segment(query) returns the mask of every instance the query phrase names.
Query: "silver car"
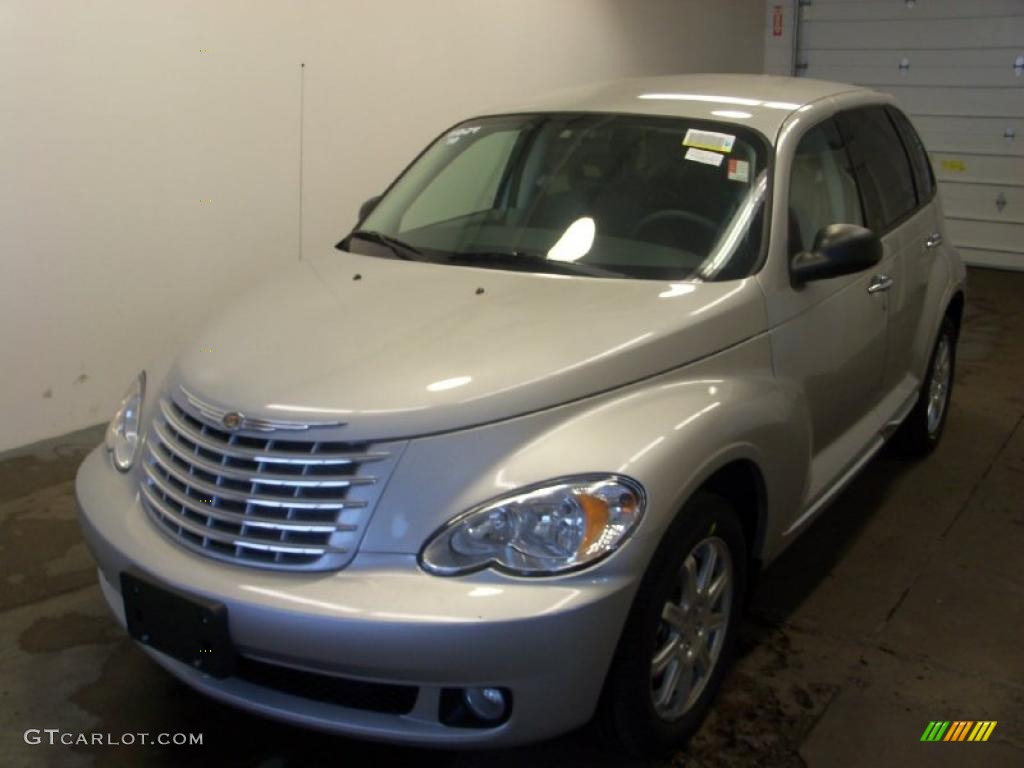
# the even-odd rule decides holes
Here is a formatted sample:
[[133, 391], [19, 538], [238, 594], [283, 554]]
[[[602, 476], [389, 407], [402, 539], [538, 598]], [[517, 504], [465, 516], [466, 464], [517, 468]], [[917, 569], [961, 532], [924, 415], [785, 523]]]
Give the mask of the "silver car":
[[338, 734], [421, 745], [497, 747], [550, 737], [597, 718], [633, 754], [654, 754], [686, 739], [709, 708], [732, 654], [739, 617], [753, 576], [785, 548], [890, 438], [910, 454], [925, 455], [942, 436], [964, 297], [964, 267], [947, 242], [930, 162], [915, 129], [890, 97], [863, 88], [811, 80], [748, 76], [681, 76], [604, 84], [461, 122], [439, 136], [380, 197], [366, 202], [355, 230], [230, 305], [171, 361], [154, 363], [131, 385], [101, 446], [86, 459], [76, 479], [81, 519], [110, 609], [154, 660], [197, 690], [258, 714]]

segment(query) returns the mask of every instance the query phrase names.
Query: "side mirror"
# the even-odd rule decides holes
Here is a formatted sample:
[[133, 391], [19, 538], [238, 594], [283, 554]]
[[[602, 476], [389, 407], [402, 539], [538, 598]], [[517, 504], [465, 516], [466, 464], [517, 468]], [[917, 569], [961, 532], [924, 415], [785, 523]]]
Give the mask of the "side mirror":
[[382, 198], [382, 195], [376, 195], [366, 200], [360, 207], [358, 213], [358, 220], [360, 223], [365, 220], [376, 207]]
[[877, 235], [871, 230], [853, 224], [832, 224], [824, 227], [817, 233], [812, 250], [799, 253], [792, 257], [790, 264], [791, 279], [795, 285], [817, 280], [822, 280], [863, 271], [877, 264], [882, 258], [882, 244]]

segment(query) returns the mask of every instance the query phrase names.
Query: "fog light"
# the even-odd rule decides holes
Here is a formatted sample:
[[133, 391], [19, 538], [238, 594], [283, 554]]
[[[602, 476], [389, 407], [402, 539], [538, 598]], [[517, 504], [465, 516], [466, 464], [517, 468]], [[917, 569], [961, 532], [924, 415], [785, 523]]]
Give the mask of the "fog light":
[[465, 705], [474, 715], [482, 720], [492, 722], [502, 720], [506, 714], [507, 704], [505, 695], [502, 689], [486, 687], [484, 688], [469, 688], [464, 691], [463, 698]]
[[509, 720], [514, 705], [511, 691], [505, 688], [481, 686], [469, 688], [442, 688], [439, 705], [439, 719], [444, 725], [459, 728], [496, 728]]

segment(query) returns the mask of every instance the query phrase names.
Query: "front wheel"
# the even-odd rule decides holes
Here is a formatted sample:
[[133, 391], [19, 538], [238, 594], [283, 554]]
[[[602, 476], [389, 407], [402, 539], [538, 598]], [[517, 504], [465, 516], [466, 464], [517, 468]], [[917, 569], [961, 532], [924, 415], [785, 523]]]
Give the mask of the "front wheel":
[[910, 456], [924, 456], [933, 451], [940, 439], [945, 426], [953, 384], [957, 330], [952, 320], [948, 316], [943, 319], [919, 396], [914, 408], [906, 418], [894, 437], [894, 443], [899, 451]]
[[734, 651], [736, 631], [745, 593], [747, 553], [742, 529], [729, 502], [717, 495], [700, 491], [686, 505], [666, 535], [641, 583], [610, 670], [601, 703], [602, 723], [608, 735], [626, 751], [640, 758], [655, 757], [682, 743], [697, 729], [717, 692]]

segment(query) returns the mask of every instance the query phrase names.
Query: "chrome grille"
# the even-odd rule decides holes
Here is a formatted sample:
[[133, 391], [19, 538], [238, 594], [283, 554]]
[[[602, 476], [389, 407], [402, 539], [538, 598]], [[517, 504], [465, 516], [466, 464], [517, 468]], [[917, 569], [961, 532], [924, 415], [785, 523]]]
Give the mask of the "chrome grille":
[[156, 523], [179, 542], [206, 555], [246, 565], [293, 570], [322, 570], [343, 567], [351, 560], [379, 494], [398, 457], [403, 444], [352, 443], [334, 440], [336, 431], [310, 430], [297, 440], [293, 431], [228, 432], [214, 424], [199, 410], [190, 413], [184, 405], [164, 397], [148, 431], [140, 489], [143, 503]]

